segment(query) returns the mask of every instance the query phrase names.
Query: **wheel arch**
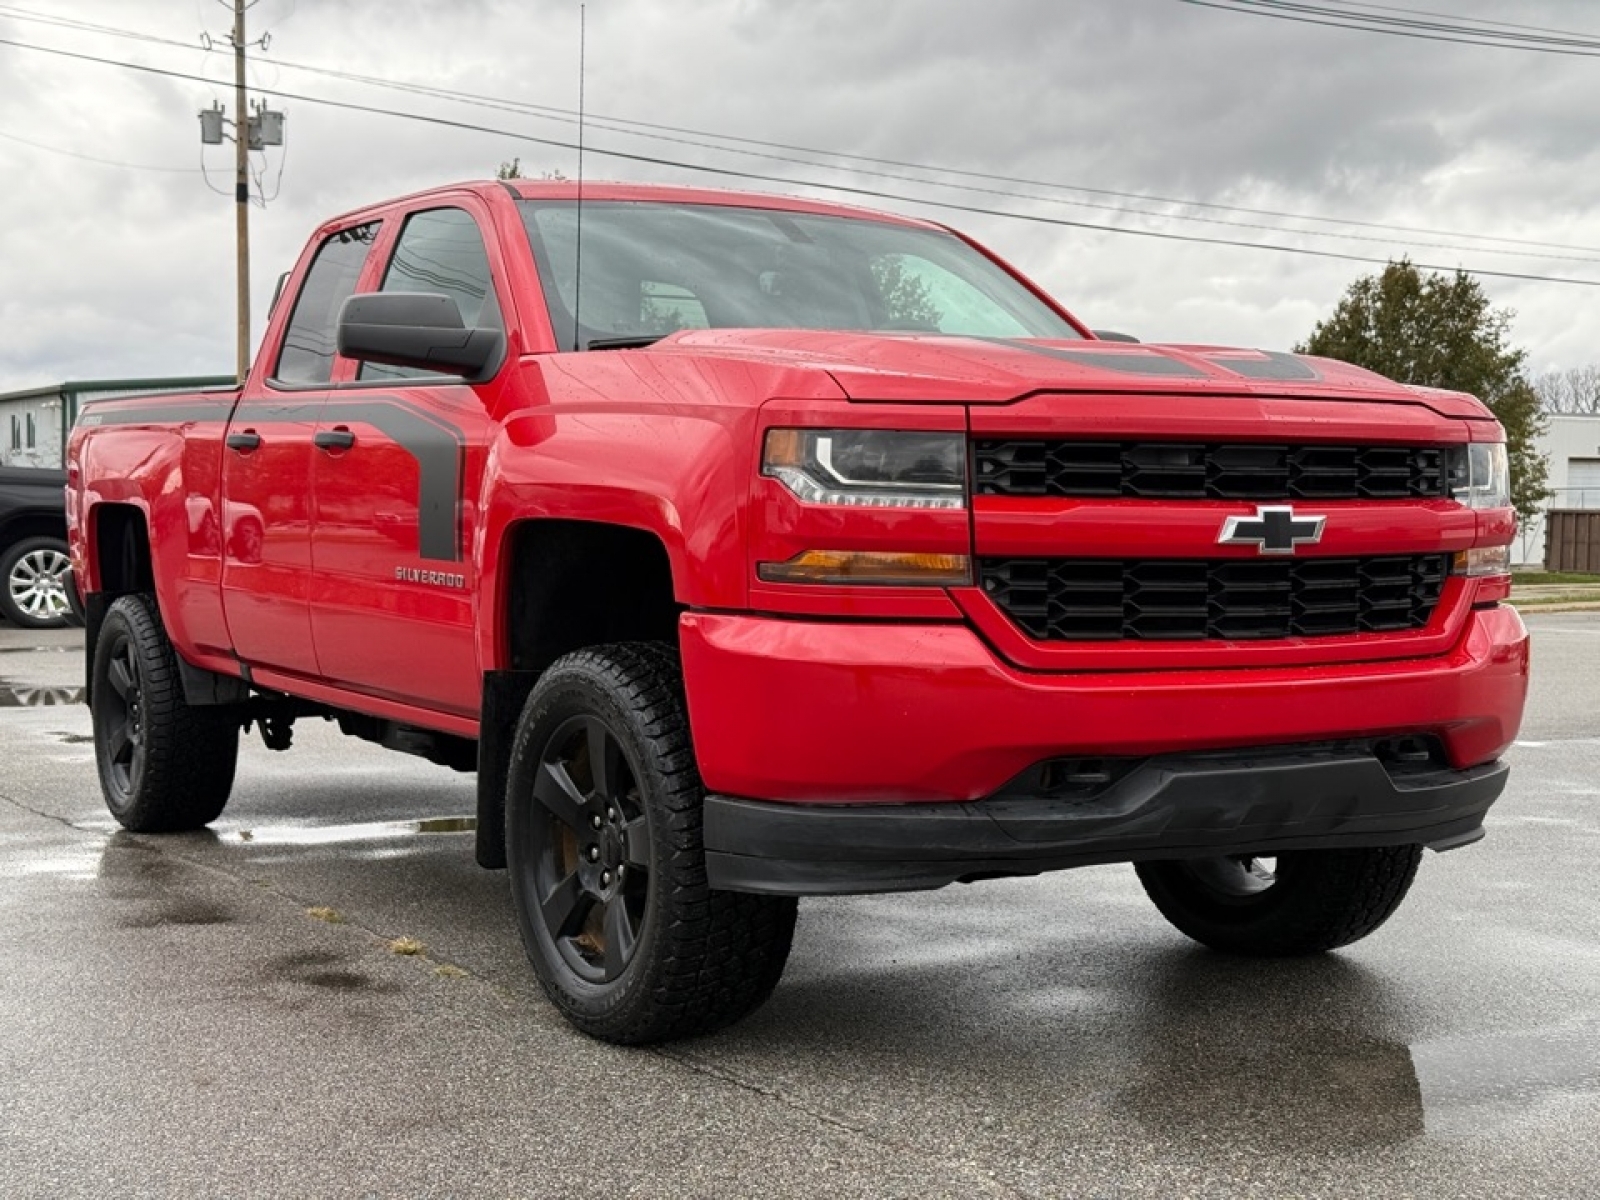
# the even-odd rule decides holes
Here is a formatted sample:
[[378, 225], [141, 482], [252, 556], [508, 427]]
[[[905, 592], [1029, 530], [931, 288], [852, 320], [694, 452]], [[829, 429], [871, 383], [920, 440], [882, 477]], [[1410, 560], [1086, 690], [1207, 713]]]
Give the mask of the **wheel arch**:
[[666, 542], [652, 530], [624, 524], [550, 517], [528, 519], [507, 525], [502, 542], [489, 631], [494, 650], [484, 677], [478, 746], [477, 859], [481, 866], [499, 868], [505, 866], [504, 805], [507, 766], [517, 719], [538, 678], [557, 659], [583, 647], [622, 642], [660, 642], [676, 646], [678, 619], [684, 609]]
[[102, 625], [110, 605], [121, 595], [154, 591], [154, 568], [147, 514], [140, 506], [126, 503], [104, 502], [93, 507], [84, 528], [87, 533], [84, 562], [88, 569], [88, 578], [83, 580], [85, 599], [85, 695], [87, 703], [93, 704], [93, 664]]
[[64, 513], [47, 509], [30, 509], [16, 510], [0, 521], [0, 555], [19, 542], [34, 537], [54, 537], [65, 543], [67, 539], [67, 527]]

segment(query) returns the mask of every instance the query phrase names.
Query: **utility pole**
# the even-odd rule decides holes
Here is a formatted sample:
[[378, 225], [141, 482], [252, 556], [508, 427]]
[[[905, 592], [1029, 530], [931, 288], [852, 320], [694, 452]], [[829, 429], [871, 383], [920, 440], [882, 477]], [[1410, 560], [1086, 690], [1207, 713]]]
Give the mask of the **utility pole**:
[[[228, 121], [226, 108], [217, 102], [199, 113], [202, 145], [222, 145], [228, 138], [227, 127], [231, 125], [235, 148], [233, 193], [236, 217], [237, 333], [236, 371], [241, 385], [249, 370], [251, 346], [249, 222], [251, 195], [250, 152], [284, 145], [284, 112], [267, 109], [265, 102], [258, 102], [253, 113], [248, 102], [246, 86], [246, 63], [248, 47], [244, 13], [257, 0], [232, 0], [233, 24], [228, 39], [234, 56], [234, 120]], [[208, 51], [216, 48], [210, 36], [202, 33], [201, 44]], [[269, 38], [264, 35], [257, 44], [265, 50]]]
[[234, 24], [232, 34], [235, 63], [235, 112], [236, 116], [235, 157], [235, 183], [237, 282], [237, 376], [242, 387], [249, 368], [251, 351], [249, 233], [249, 159], [250, 141], [246, 89], [245, 0], [234, 0]]

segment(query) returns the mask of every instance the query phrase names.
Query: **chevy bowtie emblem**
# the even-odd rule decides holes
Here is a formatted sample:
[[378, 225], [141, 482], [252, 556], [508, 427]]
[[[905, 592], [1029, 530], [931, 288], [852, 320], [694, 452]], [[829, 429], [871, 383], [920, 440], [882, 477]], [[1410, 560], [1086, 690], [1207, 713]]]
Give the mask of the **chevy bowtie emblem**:
[[1326, 519], [1322, 516], [1298, 516], [1289, 506], [1258, 506], [1254, 517], [1231, 516], [1226, 519], [1219, 540], [1220, 544], [1255, 544], [1262, 555], [1293, 555], [1298, 544], [1316, 544], [1321, 538]]

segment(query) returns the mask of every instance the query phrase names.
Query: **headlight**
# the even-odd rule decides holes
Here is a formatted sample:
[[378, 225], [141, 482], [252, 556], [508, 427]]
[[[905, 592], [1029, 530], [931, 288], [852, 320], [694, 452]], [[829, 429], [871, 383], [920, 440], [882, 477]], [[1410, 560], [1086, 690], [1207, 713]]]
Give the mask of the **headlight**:
[[806, 503], [837, 506], [960, 509], [965, 507], [966, 452], [963, 434], [868, 430], [769, 429], [763, 451], [762, 474], [778, 480], [796, 496]]
[[1506, 446], [1502, 443], [1474, 443], [1450, 455], [1449, 480], [1452, 498], [1474, 510], [1510, 507], [1509, 470]]

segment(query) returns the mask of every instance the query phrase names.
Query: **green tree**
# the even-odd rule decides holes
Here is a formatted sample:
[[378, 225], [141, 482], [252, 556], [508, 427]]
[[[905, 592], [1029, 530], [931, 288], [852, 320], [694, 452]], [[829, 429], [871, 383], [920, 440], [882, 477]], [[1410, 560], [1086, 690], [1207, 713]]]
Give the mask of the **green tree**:
[[[510, 180], [530, 178], [521, 168], [520, 157], [515, 157], [508, 161], [503, 161], [497, 169], [496, 176], [497, 180]], [[563, 181], [568, 177], [557, 168], [540, 172], [539, 178], [549, 181]]]
[[922, 279], [906, 272], [903, 260], [899, 255], [885, 255], [871, 260], [870, 269], [883, 300], [890, 323], [901, 328], [938, 331], [943, 314], [932, 300], [927, 283]]
[[1309, 338], [1295, 351], [1343, 360], [1405, 383], [1461, 391], [1475, 395], [1488, 406], [1507, 431], [1513, 505], [1525, 522], [1537, 514], [1548, 495], [1547, 462], [1535, 443], [1547, 424], [1537, 392], [1525, 373], [1526, 352], [1510, 346], [1511, 311], [1491, 308], [1480, 284], [1465, 273], [1424, 273], [1408, 261], [1391, 262], [1380, 274], [1363, 276], [1350, 285], [1331, 316], [1316, 324]]

